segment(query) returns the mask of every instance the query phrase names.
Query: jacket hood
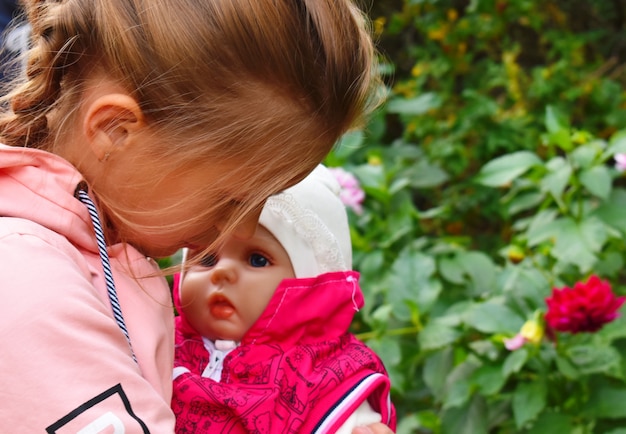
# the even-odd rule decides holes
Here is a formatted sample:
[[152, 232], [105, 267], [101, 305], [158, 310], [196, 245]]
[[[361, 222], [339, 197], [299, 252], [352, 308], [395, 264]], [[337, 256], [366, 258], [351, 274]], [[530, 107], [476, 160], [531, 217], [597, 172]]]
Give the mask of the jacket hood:
[[87, 208], [73, 195], [82, 178], [79, 172], [67, 161], [56, 155], [36, 149], [8, 146], [0, 144], [0, 216], [28, 219], [64, 236], [74, 244], [89, 251], [98, 251]]
[[[285, 279], [279, 285], [270, 301], [260, 317], [242, 339], [242, 344], [269, 343], [276, 341], [303, 344], [341, 335], [347, 331], [355, 314], [365, 304], [358, 282], [360, 273], [353, 271], [341, 271], [322, 274], [314, 278]], [[184, 335], [201, 338], [185, 319], [183, 314], [177, 318], [177, 326]], [[173, 298], [175, 306], [180, 314], [179, 275], [174, 276]]]

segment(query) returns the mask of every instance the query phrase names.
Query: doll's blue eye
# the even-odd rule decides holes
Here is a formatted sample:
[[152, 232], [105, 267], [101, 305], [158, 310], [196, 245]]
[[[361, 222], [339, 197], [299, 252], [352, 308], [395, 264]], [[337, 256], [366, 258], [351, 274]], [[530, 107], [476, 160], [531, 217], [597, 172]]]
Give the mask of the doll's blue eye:
[[252, 254], [249, 259], [249, 262], [252, 267], [265, 267], [269, 265], [270, 265], [270, 263], [268, 259], [262, 255], [260, 254]]
[[215, 255], [211, 254], [211, 255], [204, 256], [200, 261], [200, 265], [204, 267], [212, 267], [217, 263], [217, 259]]

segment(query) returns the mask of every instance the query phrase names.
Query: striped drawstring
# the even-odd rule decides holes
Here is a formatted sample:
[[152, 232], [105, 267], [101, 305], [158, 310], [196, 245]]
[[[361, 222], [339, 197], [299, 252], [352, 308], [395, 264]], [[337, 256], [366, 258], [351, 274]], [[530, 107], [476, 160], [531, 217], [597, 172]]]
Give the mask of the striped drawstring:
[[87, 187], [82, 182], [77, 188], [75, 195], [88, 209], [94, 229], [96, 238], [101, 261], [103, 267], [108, 295], [112, 308], [115, 319], [119, 327], [125, 336], [128, 342], [133, 360], [137, 361], [135, 354], [133, 350], [127, 328], [123, 316], [116, 290], [104, 237], [104, 234], [96, 208], [93, 202], [86, 192]]

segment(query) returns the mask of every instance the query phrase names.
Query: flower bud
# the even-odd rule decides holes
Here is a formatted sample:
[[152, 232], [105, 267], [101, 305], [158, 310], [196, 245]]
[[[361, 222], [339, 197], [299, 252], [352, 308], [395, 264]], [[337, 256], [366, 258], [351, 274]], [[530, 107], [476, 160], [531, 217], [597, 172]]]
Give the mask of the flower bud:
[[520, 331], [520, 335], [524, 337], [526, 341], [535, 344], [539, 344], [543, 338], [544, 334], [544, 327], [538, 320], [532, 319], [525, 322]]

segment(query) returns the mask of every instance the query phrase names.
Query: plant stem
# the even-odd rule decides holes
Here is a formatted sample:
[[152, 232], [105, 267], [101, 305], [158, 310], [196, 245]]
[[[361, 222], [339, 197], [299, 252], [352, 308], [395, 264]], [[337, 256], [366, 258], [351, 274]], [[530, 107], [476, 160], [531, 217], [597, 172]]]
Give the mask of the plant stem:
[[[385, 336], [396, 336], [403, 335], [416, 334], [420, 331], [421, 327], [415, 326], [411, 327], [408, 327], [389, 330], [384, 333]], [[371, 332], [366, 332], [354, 335], [359, 339], [364, 340], [371, 339], [381, 335], [381, 333], [376, 331], [369, 331]]]

